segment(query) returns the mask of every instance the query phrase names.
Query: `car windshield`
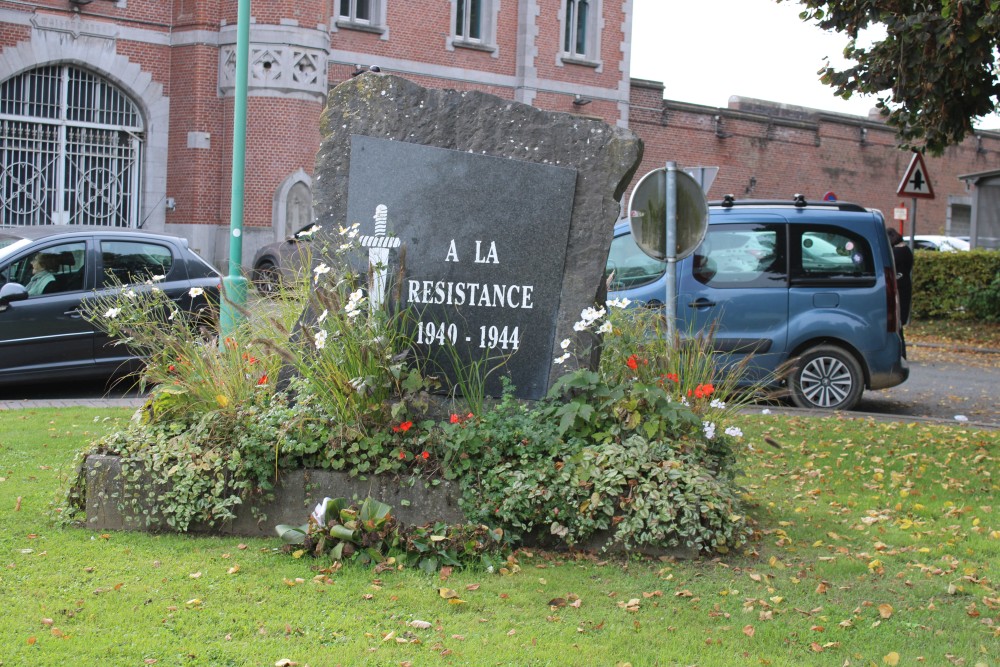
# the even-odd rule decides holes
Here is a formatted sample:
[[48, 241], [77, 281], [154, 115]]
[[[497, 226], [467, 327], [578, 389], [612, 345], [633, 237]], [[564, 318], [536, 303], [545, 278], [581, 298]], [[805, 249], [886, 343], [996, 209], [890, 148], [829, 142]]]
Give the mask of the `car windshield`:
[[6, 258], [25, 246], [29, 245], [30, 241], [20, 237], [5, 235], [0, 235], [0, 261], [2, 261]]

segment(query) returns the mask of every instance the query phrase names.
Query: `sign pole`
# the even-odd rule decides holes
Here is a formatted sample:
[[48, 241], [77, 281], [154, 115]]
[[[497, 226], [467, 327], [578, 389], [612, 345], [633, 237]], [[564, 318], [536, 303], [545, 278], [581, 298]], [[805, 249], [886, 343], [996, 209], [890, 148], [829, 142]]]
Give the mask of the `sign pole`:
[[911, 198], [912, 210], [912, 215], [910, 219], [910, 227], [909, 242], [908, 244], [911, 252], [915, 250], [916, 223], [917, 211], [917, 198]]
[[243, 230], [248, 78], [250, 17], [250, 0], [239, 0], [238, 7], [235, 84], [234, 101], [232, 173], [231, 182], [231, 204], [228, 275], [223, 278], [223, 295], [220, 307], [220, 343], [236, 329], [243, 318], [241, 311], [245, 305], [247, 294], [247, 280], [242, 274], [242, 238]]
[[672, 341], [675, 333], [676, 313], [676, 272], [677, 192], [677, 170], [676, 163], [669, 160], [666, 164], [666, 232], [665, 237], [666, 281], [665, 307], [667, 331], [668, 338]]

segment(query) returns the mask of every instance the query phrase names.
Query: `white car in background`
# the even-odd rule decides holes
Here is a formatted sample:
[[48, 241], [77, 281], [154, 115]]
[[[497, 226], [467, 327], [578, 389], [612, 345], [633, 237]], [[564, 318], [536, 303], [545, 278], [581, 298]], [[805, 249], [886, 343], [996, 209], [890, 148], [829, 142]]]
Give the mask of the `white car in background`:
[[[914, 238], [914, 246], [916, 250], [927, 250], [949, 252], [962, 251], [966, 251], [970, 250], [970, 241], [956, 237], [940, 235], [916, 235]], [[904, 237], [904, 241], [909, 242], [909, 237]]]

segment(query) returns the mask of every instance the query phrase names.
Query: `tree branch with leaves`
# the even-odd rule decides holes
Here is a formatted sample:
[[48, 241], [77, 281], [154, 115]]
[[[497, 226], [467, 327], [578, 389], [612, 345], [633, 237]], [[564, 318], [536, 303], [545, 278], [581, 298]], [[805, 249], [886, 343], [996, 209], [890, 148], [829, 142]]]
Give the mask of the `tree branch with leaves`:
[[[1000, 38], [1000, 0], [838, 0], [823, 2], [816, 0], [795, 0], [805, 7], [799, 17], [824, 29], [845, 34], [849, 40], [844, 50], [844, 57], [855, 64], [841, 71], [828, 65], [818, 70], [822, 81], [834, 88], [836, 95], [848, 100], [853, 94], [870, 94], [878, 97], [876, 105], [888, 125], [896, 129], [901, 146], [940, 154], [946, 147], [959, 143], [974, 130], [974, 121], [997, 110], [1000, 98], [997, 57]], [[868, 45], [859, 45], [859, 37], [867, 28], [884, 26], [885, 37]]]

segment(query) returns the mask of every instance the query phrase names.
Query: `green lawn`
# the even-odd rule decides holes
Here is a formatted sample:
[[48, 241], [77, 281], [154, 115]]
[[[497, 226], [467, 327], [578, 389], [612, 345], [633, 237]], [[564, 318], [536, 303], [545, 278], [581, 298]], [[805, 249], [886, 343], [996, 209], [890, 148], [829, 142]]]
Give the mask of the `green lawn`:
[[[519, 571], [507, 576], [462, 570], [446, 578], [409, 571], [376, 571], [352, 565], [320, 571], [331, 563], [284, 555], [277, 540], [110, 533], [54, 527], [50, 519], [54, 501], [72, 473], [76, 453], [127, 411], [64, 409], [0, 411], [0, 606], [0, 664], [7, 665], [571, 665], [931, 665], [1000, 666], [1000, 507], [994, 507], [1000, 484], [1000, 432], [945, 426], [888, 424], [862, 420], [804, 419], [759, 414], [744, 416], [746, 487], [760, 534], [748, 552], [691, 561], [622, 560], [583, 554], [518, 553]], [[452, 589], [462, 602], [442, 598], [439, 588]]]

